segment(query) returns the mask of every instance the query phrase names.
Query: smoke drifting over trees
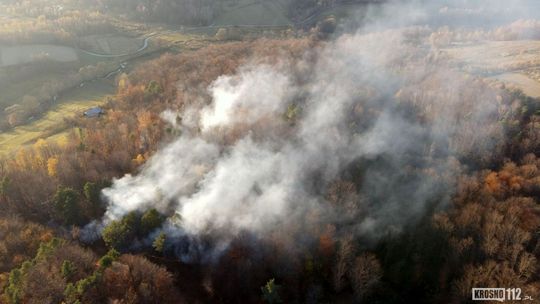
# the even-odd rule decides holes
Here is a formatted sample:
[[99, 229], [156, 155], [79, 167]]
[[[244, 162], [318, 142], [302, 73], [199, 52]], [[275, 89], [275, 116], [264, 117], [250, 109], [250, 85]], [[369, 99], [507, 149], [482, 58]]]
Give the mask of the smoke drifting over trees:
[[[451, 70], [428, 45], [422, 43], [430, 33], [416, 26], [386, 29], [383, 20], [376, 20], [375, 26], [341, 38], [306, 53], [303, 60], [293, 61], [284, 56], [271, 64], [258, 62], [247, 63], [236, 74], [220, 76], [208, 89], [213, 101], [207, 105], [191, 107], [179, 113], [174, 122], [182, 135], [153, 156], [138, 175], [121, 178], [102, 193], [110, 203], [103, 223], [119, 219], [130, 212], [155, 208], [170, 217], [163, 229], [188, 237], [193, 241], [208, 235], [218, 235], [220, 247], [243, 231], [263, 238], [288, 225], [301, 223], [307, 228], [329, 224], [341, 226], [340, 232], [374, 239], [419, 220], [429, 210], [444, 208], [454, 190], [453, 178], [461, 171], [458, 159], [467, 159], [472, 166], [488, 165], [496, 159], [505, 141], [497, 107], [501, 93], [476, 79]], [[358, 195], [351, 201], [329, 205], [325, 193], [332, 183], [342, 178], [352, 179]], [[414, 6], [391, 6], [384, 15], [392, 15], [405, 8], [414, 16], [424, 16], [429, 12]], [[416, 23], [418, 19], [400, 21], [403, 25]], [[302, 237], [301, 228], [291, 238]]]

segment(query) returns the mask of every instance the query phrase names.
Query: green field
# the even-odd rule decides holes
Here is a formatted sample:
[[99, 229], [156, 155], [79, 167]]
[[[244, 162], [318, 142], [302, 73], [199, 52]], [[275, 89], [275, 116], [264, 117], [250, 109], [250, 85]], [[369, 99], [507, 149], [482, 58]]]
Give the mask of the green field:
[[135, 38], [122, 35], [108, 34], [110, 35], [94, 35], [83, 37], [82, 36], [81, 40], [90, 47], [87, 51], [95, 52], [101, 54], [123, 54], [132, 53], [136, 51], [140, 48], [143, 43], [142, 39]]
[[[111, 71], [117, 69], [120, 62], [127, 59], [126, 57], [118, 58], [108, 58], [93, 56], [77, 49], [75, 55], [78, 60], [71, 62], [48, 62], [45, 67], [33, 70], [34, 64], [17, 65], [0, 67], [0, 111], [10, 106], [21, 102], [22, 98], [26, 95], [31, 96], [43, 96], [42, 91], [44, 85], [58, 83], [62, 83], [66, 76], [76, 74], [80, 68], [91, 65], [95, 66], [99, 63], [103, 63], [107, 65], [107, 69]], [[115, 45], [114, 51], [121, 52], [128, 52], [136, 47], [139, 48], [142, 43], [139, 39], [131, 39], [137, 42], [130, 45], [126, 44], [123, 50], [119, 45]], [[23, 72], [27, 70], [32, 72]]]
[[25, 63], [29, 63], [40, 57], [46, 58], [52, 61], [63, 62], [72, 62], [78, 60], [76, 49], [70, 47], [53, 45], [41, 45], [37, 44], [35, 45], [23, 45], [4, 47], [0, 47], [0, 67], [16, 65]]
[[[7, 107], [14, 104], [19, 103], [24, 95], [37, 96], [43, 84], [52, 79], [60, 78], [63, 75], [71, 70], [69, 67], [65, 67], [64, 64], [59, 64], [56, 68], [48, 70], [47, 73], [33, 73], [15, 80], [0, 80], [0, 111]], [[7, 77], [13, 72], [12, 69], [17, 69], [17, 67], [0, 68], [0, 78]]]
[[219, 26], [242, 25], [261, 25], [284, 26], [290, 25], [291, 22], [287, 16], [283, 1], [244, 1], [245, 3], [236, 5], [227, 10], [216, 18], [213, 25]]
[[41, 117], [25, 125], [17, 127], [5, 133], [0, 133], [0, 154], [6, 154], [15, 150], [27, 144], [30, 144], [39, 139], [53, 138], [58, 139], [62, 138], [62, 133], [68, 130], [69, 128], [65, 121], [66, 118], [77, 117], [81, 117], [84, 110], [97, 105], [103, 104], [106, 96], [114, 93], [114, 87], [105, 82], [89, 83], [82, 88], [73, 89], [67, 92], [59, 101], [59, 103]]

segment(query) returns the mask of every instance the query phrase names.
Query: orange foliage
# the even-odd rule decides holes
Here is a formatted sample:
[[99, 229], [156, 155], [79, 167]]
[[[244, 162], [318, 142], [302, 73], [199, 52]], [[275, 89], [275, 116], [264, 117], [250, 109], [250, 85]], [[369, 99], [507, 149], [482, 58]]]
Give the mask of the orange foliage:
[[498, 175], [496, 172], [492, 172], [488, 174], [485, 179], [486, 186], [490, 192], [494, 193], [498, 193], [501, 191], [502, 187], [501, 183], [499, 180]]
[[326, 228], [325, 232], [319, 237], [319, 252], [324, 256], [329, 257], [333, 255], [335, 250], [335, 232], [336, 228], [332, 225], [328, 225]]

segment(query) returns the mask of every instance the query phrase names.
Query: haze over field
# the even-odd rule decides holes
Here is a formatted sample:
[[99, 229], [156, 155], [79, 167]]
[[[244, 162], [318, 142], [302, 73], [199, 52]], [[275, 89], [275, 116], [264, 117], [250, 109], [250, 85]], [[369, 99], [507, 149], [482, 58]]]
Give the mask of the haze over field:
[[9, 66], [32, 62], [41, 56], [56, 61], [65, 62], [76, 61], [78, 58], [76, 52], [72, 49], [66, 47], [41, 45], [34, 45], [32, 46], [26, 46], [6, 47], [0, 48], [1, 59], [0, 66]]

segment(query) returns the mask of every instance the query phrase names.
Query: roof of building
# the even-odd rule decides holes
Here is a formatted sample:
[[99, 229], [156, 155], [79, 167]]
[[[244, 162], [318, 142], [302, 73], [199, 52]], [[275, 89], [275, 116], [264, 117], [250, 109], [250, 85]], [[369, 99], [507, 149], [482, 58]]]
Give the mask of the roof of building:
[[84, 115], [88, 117], [96, 117], [104, 113], [104, 110], [100, 107], [93, 107], [95, 108], [88, 109], [88, 110], [84, 112]]

